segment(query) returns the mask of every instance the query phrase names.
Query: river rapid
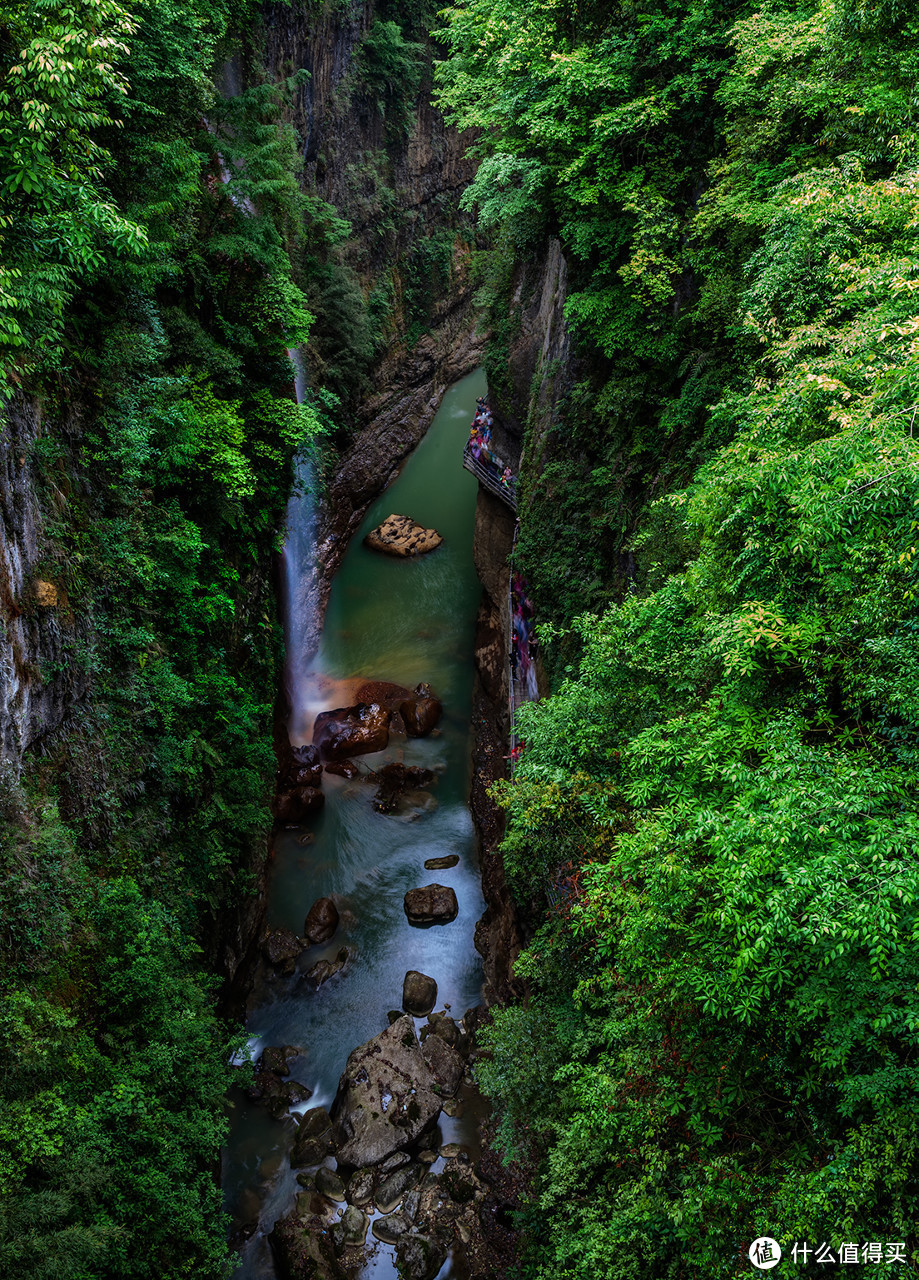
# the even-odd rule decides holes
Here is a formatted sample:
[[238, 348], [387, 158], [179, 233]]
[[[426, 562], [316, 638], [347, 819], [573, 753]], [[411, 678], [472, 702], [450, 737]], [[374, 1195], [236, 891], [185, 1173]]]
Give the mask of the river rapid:
[[[267, 887], [267, 926], [301, 933], [308, 908], [318, 897], [333, 896], [341, 913], [341, 926], [328, 944], [305, 950], [292, 976], [261, 968], [249, 1003], [247, 1027], [254, 1059], [268, 1046], [295, 1045], [302, 1051], [291, 1062], [291, 1077], [313, 1091], [298, 1110], [331, 1105], [349, 1053], [387, 1027], [387, 1011], [400, 1008], [405, 971], [416, 968], [438, 981], [437, 1007], [459, 1018], [482, 1000], [482, 966], [473, 944], [475, 924], [484, 911], [474, 827], [469, 808], [474, 625], [481, 589], [472, 560], [477, 483], [460, 465], [476, 398], [486, 392], [484, 373], [477, 371], [450, 387], [428, 431], [395, 480], [369, 509], [332, 585], [319, 649], [306, 671], [291, 652], [291, 742], [309, 742], [318, 712], [354, 703], [357, 688], [367, 680], [388, 680], [409, 687], [427, 681], [444, 706], [443, 718], [431, 738], [413, 739], [393, 735], [386, 751], [355, 758], [363, 772], [394, 760], [429, 768], [438, 775], [428, 800], [387, 816], [371, 807], [376, 788], [370, 781], [323, 775], [325, 809], [306, 827], [278, 831]], [[291, 1209], [298, 1187], [289, 1160], [295, 1122], [276, 1119], [234, 1090], [230, 1138], [223, 1157], [223, 1186], [236, 1229], [258, 1220], [258, 1229], [243, 1249], [235, 1280], [272, 1280], [276, 1275], [267, 1235], [275, 1221]], [[441, 532], [445, 543], [429, 555], [407, 560], [382, 555], [363, 546], [364, 535], [394, 511]], [[409, 926], [402, 905], [406, 890], [435, 881], [454, 888], [460, 912], [451, 924], [422, 929]], [[442, 1141], [475, 1145], [478, 1108], [475, 1092], [464, 1088], [458, 1117], [441, 1116]], [[345, 970], [315, 990], [304, 978], [304, 971], [322, 958], [332, 959], [345, 944], [353, 954]], [[362, 1274], [381, 1280], [395, 1275], [391, 1247], [377, 1244]], [[456, 854], [460, 864], [448, 870], [424, 871], [424, 859]], [[295, 650], [299, 637], [288, 618], [288, 645]], [[454, 1275], [449, 1258], [441, 1275]]]

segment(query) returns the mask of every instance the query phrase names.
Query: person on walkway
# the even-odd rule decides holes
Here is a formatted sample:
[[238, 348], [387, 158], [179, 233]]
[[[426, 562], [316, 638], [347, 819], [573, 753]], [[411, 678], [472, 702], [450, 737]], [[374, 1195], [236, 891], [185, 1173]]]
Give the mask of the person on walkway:
[[505, 466], [504, 470], [501, 477], [501, 482], [502, 486], [505, 490], [509, 490], [512, 474], [509, 467]]

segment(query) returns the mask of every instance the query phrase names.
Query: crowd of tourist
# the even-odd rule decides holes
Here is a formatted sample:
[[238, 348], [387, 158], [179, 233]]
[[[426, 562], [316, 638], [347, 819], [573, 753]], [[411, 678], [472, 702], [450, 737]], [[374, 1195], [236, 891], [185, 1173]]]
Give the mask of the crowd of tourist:
[[533, 606], [526, 589], [526, 581], [518, 569], [512, 573], [510, 598], [512, 615], [512, 632], [510, 657], [512, 678], [521, 685], [528, 700], [535, 700], [538, 696], [535, 665], [537, 643], [533, 615]]
[[492, 438], [492, 414], [484, 398], [480, 397], [477, 401], [476, 412], [470, 430], [470, 445], [472, 454], [475, 460], [484, 463], [490, 462], [496, 466], [501, 466], [500, 462], [493, 453], [491, 448]]

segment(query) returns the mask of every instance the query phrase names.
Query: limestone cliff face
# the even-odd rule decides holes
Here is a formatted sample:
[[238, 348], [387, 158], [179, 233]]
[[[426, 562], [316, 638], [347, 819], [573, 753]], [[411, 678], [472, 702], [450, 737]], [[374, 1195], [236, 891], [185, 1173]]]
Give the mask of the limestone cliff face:
[[[58, 727], [86, 690], [86, 678], [75, 657], [81, 631], [70, 607], [63, 581], [63, 569], [48, 528], [67, 504], [67, 493], [75, 481], [65, 468], [39, 476], [36, 447], [43, 436], [42, 410], [38, 401], [19, 395], [0, 411], [0, 516], [3, 522], [0, 543], [0, 605], [4, 639], [0, 649], [0, 769], [18, 779], [24, 753], [42, 736]], [[73, 421], [56, 422], [55, 432], [67, 440], [74, 428]]]

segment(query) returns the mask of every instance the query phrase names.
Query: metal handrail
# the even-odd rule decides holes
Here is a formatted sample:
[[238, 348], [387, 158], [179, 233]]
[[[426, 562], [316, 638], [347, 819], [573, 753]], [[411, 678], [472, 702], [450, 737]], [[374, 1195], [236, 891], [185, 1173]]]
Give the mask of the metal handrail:
[[501, 479], [501, 471], [495, 463], [490, 462], [486, 463], [473, 457], [471, 441], [467, 440], [463, 454], [463, 466], [475, 476], [481, 484], [507, 505], [513, 512], [517, 511], [517, 477], [512, 477], [506, 486]]

